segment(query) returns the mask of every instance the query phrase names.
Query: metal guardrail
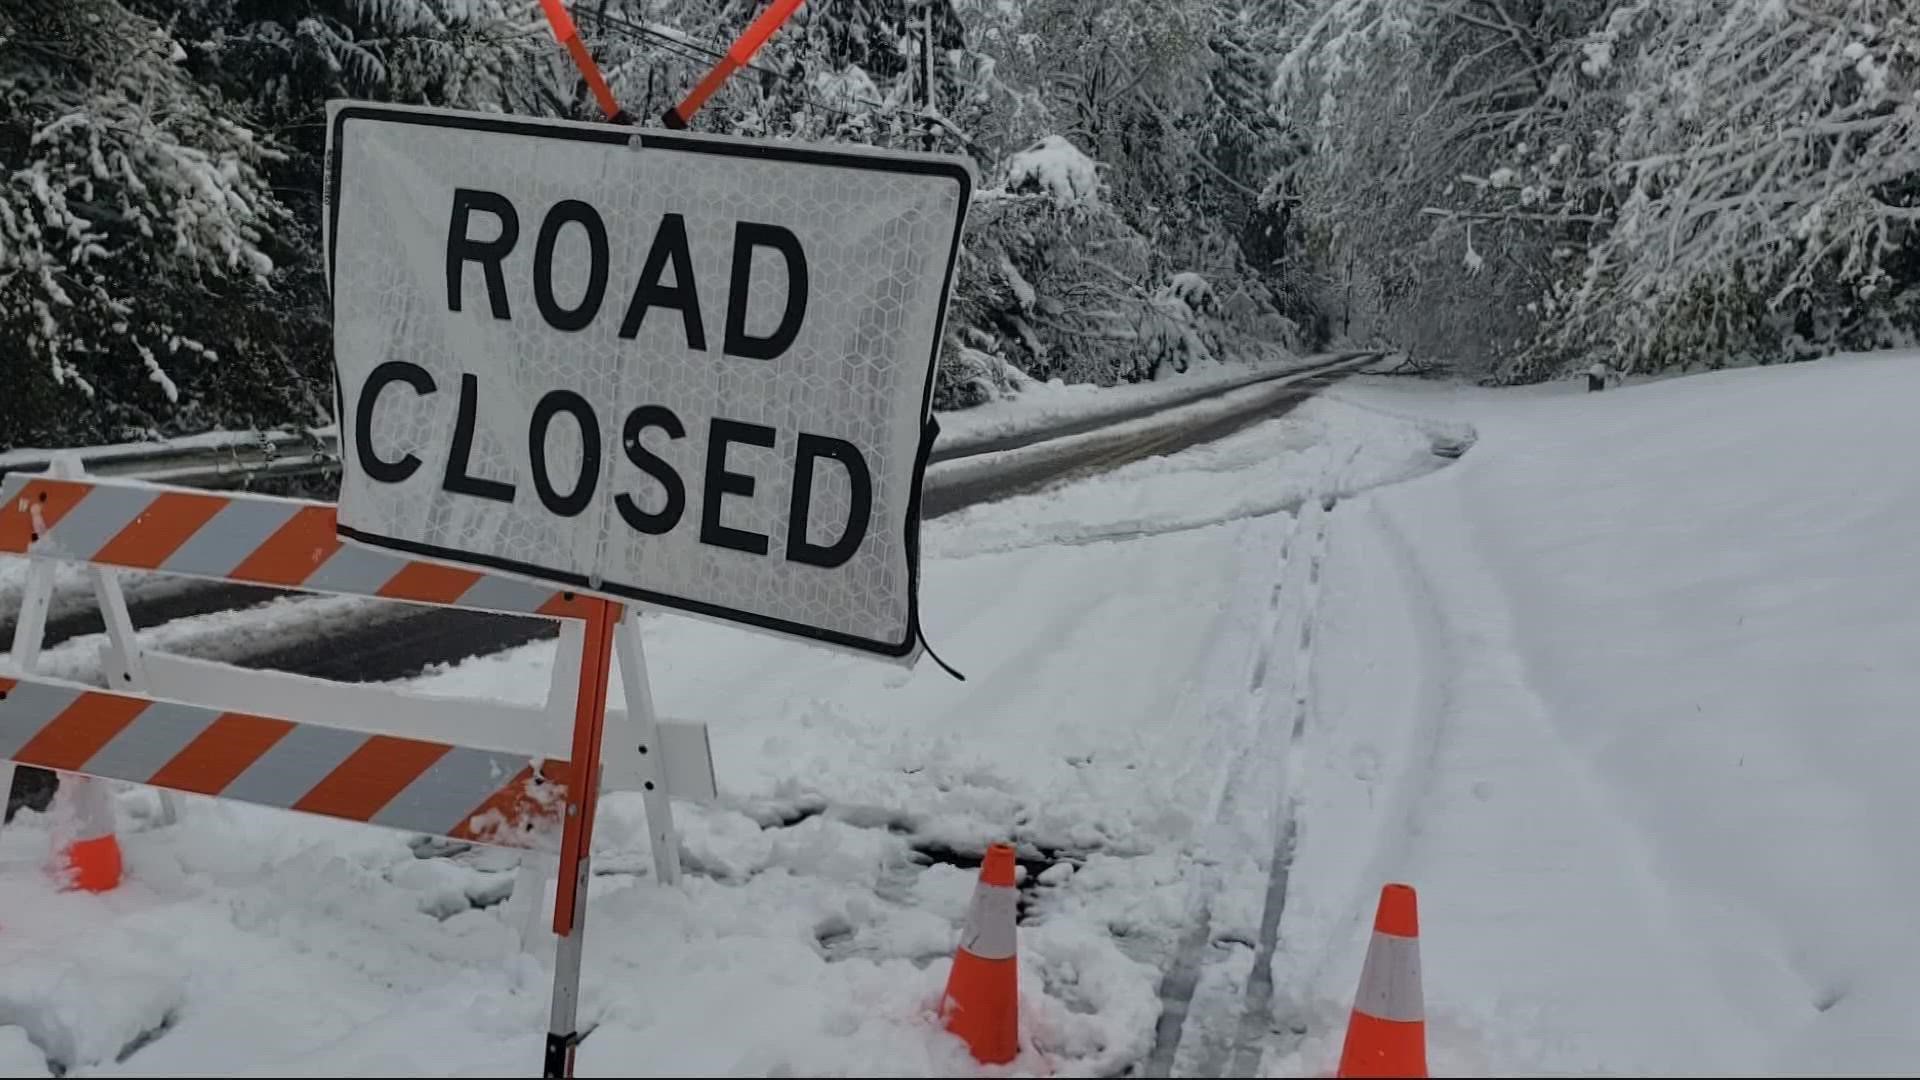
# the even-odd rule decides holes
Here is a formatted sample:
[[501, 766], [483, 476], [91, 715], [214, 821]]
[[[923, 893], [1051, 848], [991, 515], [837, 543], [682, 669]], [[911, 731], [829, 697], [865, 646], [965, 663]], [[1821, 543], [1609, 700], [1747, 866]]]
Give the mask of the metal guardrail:
[[13, 472], [46, 472], [57, 453], [78, 454], [88, 475], [134, 479], [208, 489], [243, 488], [262, 479], [314, 475], [339, 469], [339, 440], [336, 426], [295, 431], [220, 432], [159, 442], [118, 444], [61, 451], [19, 450], [0, 454], [0, 476]]
[[[216, 490], [245, 488], [264, 479], [294, 478], [336, 471], [340, 468], [338, 426], [261, 432], [217, 432], [162, 441], [108, 445], [62, 451], [25, 449], [0, 453], [0, 477], [12, 472], [46, 472], [57, 453], [77, 453], [88, 476], [131, 479]], [[963, 457], [1008, 445], [1018, 445], [1103, 426], [1258, 383], [1380, 354], [1356, 351], [1303, 358], [1299, 365], [1283, 370], [1253, 374], [1242, 380], [1228, 380], [1143, 407], [1118, 402], [1112, 409], [1048, 424], [1016, 436], [975, 439], [935, 451], [935, 460]]]

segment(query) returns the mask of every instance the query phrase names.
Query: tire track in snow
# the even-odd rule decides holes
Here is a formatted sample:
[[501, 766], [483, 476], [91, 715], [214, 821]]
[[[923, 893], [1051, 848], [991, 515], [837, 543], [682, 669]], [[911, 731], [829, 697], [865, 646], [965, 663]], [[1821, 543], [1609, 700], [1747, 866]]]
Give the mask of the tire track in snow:
[[1272, 1023], [1272, 963], [1278, 940], [1278, 926], [1284, 910], [1298, 829], [1298, 787], [1299, 755], [1295, 752], [1306, 732], [1310, 715], [1314, 630], [1328, 540], [1328, 519], [1337, 501], [1329, 495], [1321, 505], [1321, 512], [1314, 516], [1307, 586], [1300, 604], [1299, 634], [1297, 638], [1287, 753], [1277, 811], [1278, 823], [1263, 906], [1259, 937], [1228, 1076], [1252, 1076], [1260, 1063], [1264, 1038]]
[[[1196, 919], [1162, 982], [1162, 1013], [1146, 1072], [1153, 1077], [1247, 1075], [1257, 1064], [1272, 1005], [1271, 964], [1287, 892], [1291, 856], [1297, 833], [1293, 797], [1296, 746], [1308, 725], [1313, 627], [1327, 542], [1328, 518], [1337, 497], [1325, 493], [1299, 506], [1281, 551], [1282, 577], [1271, 592], [1266, 640], [1250, 674], [1248, 708], [1261, 716], [1255, 743], [1234, 764], [1214, 826], [1221, 842], [1259, 844], [1247, 827], [1266, 826], [1267, 859], [1258, 869], [1264, 880], [1231, 881], [1232, 871], [1211, 870], [1195, 885], [1200, 897]], [[1233, 887], [1243, 884], [1261, 891], [1261, 909], [1256, 933], [1248, 936], [1222, 924], [1233, 917], [1219, 910]], [[1264, 780], [1273, 782], [1273, 797], [1264, 813], [1253, 808]], [[1243, 985], [1236, 985], [1234, 967], [1251, 950], [1251, 965]], [[1209, 944], [1228, 946], [1236, 951], [1208, 961]], [[1275, 672], [1275, 657], [1291, 643], [1287, 669]], [[1221, 851], [1199, 857], [1219, 866]]]
[[[1156, 1024], [1154, 1047], [1145, 1065], [1148, 1077], [1172, 1076], [1202, 975], [1203, 960], [1213, 933], [1213, 904], [1222, 885], [1218, 859], [1208, 858], [1204, 852], [1195, 859], [1200, 863], [1193, 888], [1192, 923], [1161, 982], [1162, 1012]], [[1247, 682], [1250, 705], [1256, 705], [1264, 696], [1273, 652], [1280, 638], [1285, 571], [1290, 562], [1289, 553], [1299, 533], [1299, 517], [1296, 510], [1281, 541], [1278, 564], [1282, 575], [1271, 588], [1261, 646], [1254, 651]], [[1215, 806], [1214, 830], [1228, 831], [1258, 754], [1242, 751], [1230, 767]], [[1268, 741], [1257, 730], [1254, 746]]]

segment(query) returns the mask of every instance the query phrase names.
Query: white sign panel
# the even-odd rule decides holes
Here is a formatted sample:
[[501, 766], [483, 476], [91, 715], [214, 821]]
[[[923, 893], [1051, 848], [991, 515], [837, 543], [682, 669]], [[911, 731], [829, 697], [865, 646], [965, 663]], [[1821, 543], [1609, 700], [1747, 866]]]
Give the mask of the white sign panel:
[[501, 571], [895, 658], [917, 658], [918, 498], [931, 434], [932, 375], [973, 174], [964, 159], [731, 139], [426, 109], [335, 102], [329, 112], [328, 243], [344, 474], [338, 515], [342, 536], [373, 546]]

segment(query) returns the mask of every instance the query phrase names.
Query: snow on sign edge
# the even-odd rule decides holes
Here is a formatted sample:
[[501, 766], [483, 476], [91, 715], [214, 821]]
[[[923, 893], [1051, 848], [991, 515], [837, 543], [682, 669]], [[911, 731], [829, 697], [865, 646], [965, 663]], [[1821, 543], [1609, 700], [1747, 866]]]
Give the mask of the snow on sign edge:
[[[940, 346], [949, 312], [962, 235], [976, 179], [974, 163], [962, 156], [881, 150], [869, 147], [807, 144], [623, 127], [603, 123], [535, 118], [415, 106], [377, 104], [345, 99], [329, 101], [323, 201], [323, 237], [329, 294], [334, 295], [342, 181], [341, 138], [346, 119], [388, 119], [402, 123], [429, 123], [439, 117], [456, 126], [607, 144], [618, 142], [647, 148], [920, 175], [956, 183], [951, 229], [920, 384], [917, 445], [904, 497], [904, 521], [893, 507], [872, 528], [900, 558], [905, 584], [889, 601], [885, 633], [867, 636], [811, 626], [799, 616], [785, 618], [715, 605], [695, 597], [604, 582], [589, 585], [594, 576], [529, 565], [506, 565], [443, 548], [425, 548], [398, 538], [365, 533], [342, 524], [342, 540], [405, 553], [408, 557], [597, 593], [628, 604], [669, 609], [694, 617], [739, 626], [828, 649], [913, 666], [924, 647], [918, 606], [921, 569], [920, 506], [928, 453], [937, 430], [930, 408]], [[341, 426], [342, 466], [357, 462], [350, 423]], [[337, 418], [348, 414], [336, 355], [334, 396]], [[896, 449], [886, 459], [890, 470], [904, 469], [905, 453]], [[613, 492], [603, 490], [599, 501], [610, 502]]]

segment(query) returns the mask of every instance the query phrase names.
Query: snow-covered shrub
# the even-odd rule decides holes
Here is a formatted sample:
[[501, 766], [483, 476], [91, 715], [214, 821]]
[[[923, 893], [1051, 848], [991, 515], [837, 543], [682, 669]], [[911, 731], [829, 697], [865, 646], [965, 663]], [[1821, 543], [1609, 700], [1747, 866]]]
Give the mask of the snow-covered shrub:
[[1141, 355], [1140, 321], [1152, 298], [1139, 285], [1149, 273], [1150, 245], [1103, 203], [1059, 206], [1048, 192], [1015, 193], [991, 187], [978, 193], [971, 211], [953, 304], [953, 321], [992, 342], [992, 350], [1034, 378], [1105, 385], [1147, 377]]
[[1078, 208], [1094, 212], [1100, 207], [1102, 186], [1097, 163], [1068, 140], [1058, 135], [1048, 135], [1033, 145], [1011, 156], [1004, 166], [1004, 187], [1010, 192], [1018, 194], [1042, 194], [1051, 198], [1055, 206], [1064, 209]]
[[1201, 274], [1191, 271], [1184, 271], [1174, 275], [1160, 293], [1163, 298], [1178, 301], [1194, 316], [1213, 316], [1220, 314], [1220, 306], [1211, 284]]
[[969, 331], [959, 335], [950, 335], [943, 348], [935, 380], [934, 407], [943, 410], [969, 408], [1011, 395], [1031, 384], [1033, 380], [1003, 357], [987, 350], [993, 346], [992, 338], [977, 331]]
[[1142, 336], [1150, 372], [1154, 378], [1170, 372], [1185, 373], [1196, 364], [1217, 361], [1226, 346], [1229, 330], [1220, 317], [1223, 313], [1210, 283], [1200, 274], [1189, 270], [1174, 275], [1168, 283], [1156, 292], [1145, 314]]

